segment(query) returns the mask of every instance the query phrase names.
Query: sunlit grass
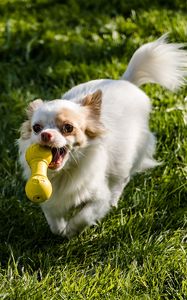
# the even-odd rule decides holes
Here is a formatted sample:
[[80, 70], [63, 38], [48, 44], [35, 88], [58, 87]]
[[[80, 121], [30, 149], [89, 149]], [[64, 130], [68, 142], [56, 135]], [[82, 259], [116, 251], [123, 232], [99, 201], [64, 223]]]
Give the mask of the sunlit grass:
[[187, 175], [186, 158], [187, 147], [186, 130], [186, 99], [187, 91], [185, 87], [175, 95], [157, 86], [148, 85], [143, 87], [152, 100], [153, 110], [150, 119], [150, 125], [158, 140], [156, 158], [164, 163], [154, 170], [135, 176], [124, 191], [117, 209], [113, 210], [98, 226], [87, 229], [83, 234], [69, 241], [51, 234], [39, 207], [30, 203], [25, 196], [15, 141], [19, 134], [19, 127], [24, 118], [24, 110], [28, 102], [38, 97], [45, 99], [59, 98], [66, 90], [77, 84], [88, 80], [100, 78], [120, 78], [133, 52], [142, 44], [157, 38], [164, 33], [170, 31], [170, 40], [176, 42], [187, 42], [186, 27], [185, 0], [168, 1], [163, 6], [161, 1], [129, 1], [97, 1], [11, 0], [2, 0], [0, 4], [0, 118], [1, 137], [0, 142], [0, 186], [1, 190], [0, 203], [0, 299], [157, 299], [187, 299], [187, 230], [186, 179]]

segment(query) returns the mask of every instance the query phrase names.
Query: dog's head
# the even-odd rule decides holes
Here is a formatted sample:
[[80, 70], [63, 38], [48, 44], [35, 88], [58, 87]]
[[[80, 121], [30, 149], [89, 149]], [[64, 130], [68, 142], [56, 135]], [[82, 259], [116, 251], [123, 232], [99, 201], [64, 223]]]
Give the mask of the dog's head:
[[86, 147], [89, 143], [103, 134], [105, 130], [103, 125], [100, 120], [102, 97], [102, 92], [98, 89], [96, 92], [87, 96], [79, 101], [57, 100], [48, 101], [44, 102], [40, 99], [34, 101], [30, 103], [26, 111], [28, 119], [22, 124], [20, 141], [25, 141], [27, 145], [34, 143], [44, 145], [51, 148], [53, 156], [52, 161], [49, 166], [50, 169], [59, 171], [65, 164], [69, 160], [73, 159], [73, 152], [79, 151], [80, 148]]

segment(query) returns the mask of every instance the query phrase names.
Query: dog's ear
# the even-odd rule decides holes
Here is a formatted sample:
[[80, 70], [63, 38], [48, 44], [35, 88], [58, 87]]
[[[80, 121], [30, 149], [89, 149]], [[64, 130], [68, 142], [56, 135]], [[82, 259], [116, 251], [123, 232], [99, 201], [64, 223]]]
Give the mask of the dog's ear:
[[21, 137], [24, 140], [26, 140], [30, 138], [31, 134], [31, 118], [33, 114], [33, 112], [37, 110], [43, 103], [44, 102], [40, 99], [37, 99], [29, 103], [28, 108], [27, 106], [26, 112], [28, 119], [22, 124], [20, 129]]
[[101, 110], [102, 98], [102, 91], [100, 90], [98, 90], [92, 94], [86, 96], [82, 101], [82, 106], [87, 107], [89, 109], [90, 113], [94, 115], [95, 117], [99, 119]]
[[33, 112], [37, 110], [43, 103], [44, 102], [40, 99], [37, 99], [33, 101], [29, 103], [29, 104], [26, 110], [26, 115], [27, 113], [28, 118], [31, 118], [33, 114]]
[[87, 119], [86, 128], [85, 132], [88, 137], [92, 139], [98, 137], [102, 136], [106, 131], [104, 127], [104, 126], [100, 120], [101, 111], [102, 99], [102, 92], [101, 90], [97, 90], [95, 93], [88, 95], [82, 100], [82, 106], [86, 109], [87, 113]]

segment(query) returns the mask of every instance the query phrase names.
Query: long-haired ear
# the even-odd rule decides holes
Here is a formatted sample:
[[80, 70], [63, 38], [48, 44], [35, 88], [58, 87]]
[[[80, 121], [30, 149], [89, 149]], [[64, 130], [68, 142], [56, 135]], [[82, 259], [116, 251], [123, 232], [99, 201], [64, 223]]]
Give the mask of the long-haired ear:
[[27, 113], [28, 118], [31, 118], [34, 111], [35, 111], [43, 104], [43, 100], [39, 99], [37, 99], [33, 101], [29, 103], [29, 104], [26, 110], [26, 115]]
[[106, 133], [106, 132], [105, 128], [100, 119], [101, 112], [102, 98], [102, 91], [100, 90], [98, 90], [92, 94], [86, 96], [82, 101], [82, 106], [86, 109], [87, 113], [87, 121], [86, 128], [85, 132], [88, 137], [92, 139], [99, 137]]
[[99, 118], [100, 116], [101, 111], [102, 97], [102, 91], [100, 90], [98, 90], [92, 94], [86, 96], [82, 101], [82, 106], [83, 106], [87, 107], [90, 111], [91, 114], [94, 114], [94, 116]]
[[29, 103], [28, 108], [27, 106], [26, 113], [28, 118], [21, 126], [20, 130], [21, 138], [24, 140], [26, 140], [30, 138], [31, 134], [31, 118], [33, 114], [33, 112], [37, 110], [43, 103], [44, 102], [40, 99], [37, 99]]

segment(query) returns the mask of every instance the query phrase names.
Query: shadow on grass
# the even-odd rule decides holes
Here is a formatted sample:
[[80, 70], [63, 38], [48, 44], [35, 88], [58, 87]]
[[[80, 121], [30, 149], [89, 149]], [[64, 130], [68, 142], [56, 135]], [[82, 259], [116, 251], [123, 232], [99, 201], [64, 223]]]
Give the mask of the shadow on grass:
[[[86, 232], [74, 238], [70, 241], [65, 238], [56, 236], [51, 233], [39, 206], [31, 204], [24, 196], [23, 191], [20, 192], [18, 197], [9, 197], [8, 201], [0, 211], [1, 242], [0, 247], [0, 259], [2, 267], [6, 269], [10, 265], [15, 262], [19, 273], [22, 275], [22, 270], [27, 271], [31, 274], [42, 271], [43, 276], [50, 269], [56, 266], [66, 267], [79, 266], [95, 266], [107, 263], [111, 256], [116, 257], [121, 268], [126, 267], [130, 264], [133, 257], [141, 264], [143, 260], [144, 255], [148, 255], [150, 251], [154, 251], [163, 240], [165, 235], [169, 238], [175, 231], [182, 230], [183, 226], [183, 217], [187, 207], [185, 202], [179, 203], [179, 197], [184, 200], [186, 196], [185, 189], [172, 194], [167, 202], [159, 202], [159, 195], [164, 191], [154, 192], [153, 203], [145, 203], [146, 199], [141, 199], [140, 203], [134, 204], [132, 198], [132, 190], [136, 188], [141, 189], [144, 182], [148, 180], [150, 175], [139, 175], [134, 178], [125, 190], [118, 209], [113, 209], [109, 215], [98, 226], [87, 229]], [[167, 185], [168, 191], [173, 189], [173, 180]], [[147, 185], [147, 197], [151, 187]], [[19, 197], [25, 198], [21, 203]], [[157, 171], [153, 171], [155, 176], [157, 176]]]
[[[178, 10], [186, 8], [186, 3], [182, 0], [169, 0], [165, 1], [161, 0], [154, 0], [150, 2], [149, 0], [145, 0], [140, 2], [137, 0], [133, 0], [130, 2], [126, 2], [122, 0], [112, 0], [109, 2], [106, 0], [101, 0], [97, 1], [91, 0], [90, 1], [80, 0], [77, 4], [75, 0], [70, 2], [67, 0], [62, 1], [60, 0], [47, 0], [43, 1], [37, 0], [34, 1], [30, 0], [26, 0], [25, 3], [25, 9], [29, 9], [30, 13], [37, 12], [42, 21], [42, 13], [44, 8], [49, 10], [53, 19], [59, 17], [57, 16], [61, 14], [59, 8], [61, 7], [67, 10], [70, 18], [70, 25], [72, 21], [71, 18], [74, 12], [80, 14], [87, 15], [89, 12], [95, 15], [95, 13], [98, 15], [102, 13], [112, 16], [114, 15], [123, 13], [124, 15], [129, 13], [133, 10], [145, 9], [146, 10], [149, 8], [162, 8], [162, 7], [173, 10]], [[23, 4], [18, 0], [13, 2], [5, 2], [0, 5], [1, 13], [8, 12], [10, 13], [16, 10], [23, 11]], [[58, 6], [58, 9], [53, 16], [53, 10], [52, 10], [54, 6]]]

